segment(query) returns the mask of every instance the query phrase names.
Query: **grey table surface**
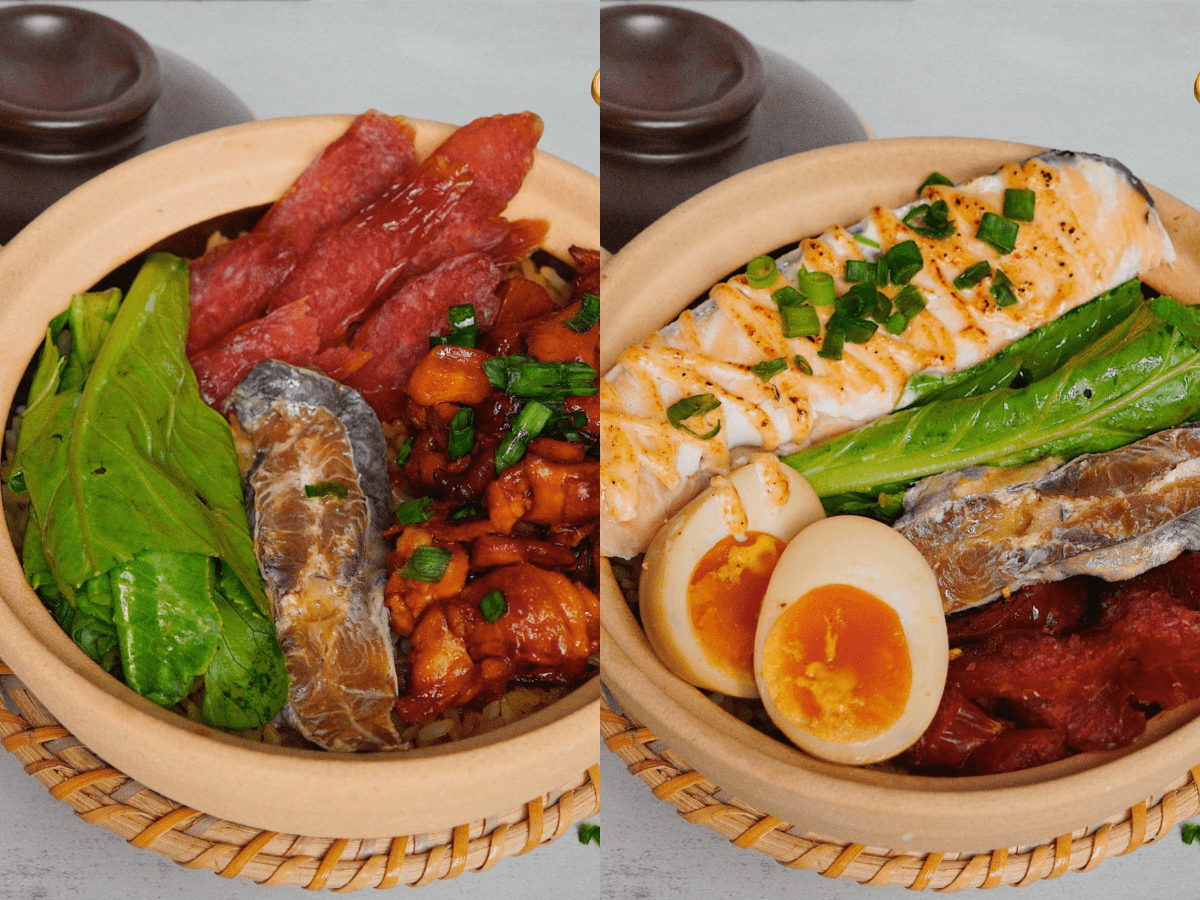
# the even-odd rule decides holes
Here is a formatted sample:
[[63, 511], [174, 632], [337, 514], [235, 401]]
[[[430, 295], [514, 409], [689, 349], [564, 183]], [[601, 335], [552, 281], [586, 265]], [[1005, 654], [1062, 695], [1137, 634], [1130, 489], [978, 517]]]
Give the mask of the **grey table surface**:
[[[598, 17], [592, 2], [455, 2], [99, 2], [70, 4], [99, 11], [133, 28], [154, 45], [181, 55], [219, 78], [261, 118], [322, 113], [356, 113], [373, 107], [389, 113], [460, 124], [482, 115], [531, 109], [546, 121], [540, 147], [594, 173], [599, 173], [598, 110], [589, 89], [599, 63]], [[0, 753], [0, 900], [132, 900], [270, 898], [286, 899], [313, 896], [299, 887], [266, 888], [179, 867], [157, 853], [128, 847], [117, 835], [77, 819], [67, 805], [55, 801], [10, 753]], [[485, 874], [470, 873], [422, 888], [421, 897], [507, 900], [598, 896], [602, 855], [594, 845], [583, 846], [570, 834], [523, 857], [503, 860]]]
[[[1120, 159], [1145, 180], [1195, 206], [1200, 204], [1200, 105], [1192, 94], [1200, 63], [1200, 5], [1187, 2], [843, 2], [756, 2], [677, 3], [724, 20], [755, 43], [794, 58], [847, 98], [878, 137], [945, 136], [987, 137], [1104, 154]], [[627, 771], [615, 753], [602, 756], [604, 795], [604, 896], [624, 900], [734, 897], [767, 900], [786, 897], [819, 900], [894, 900], [911, 894], [901, 887], [867, 888], [846, 880], [828, 880], [811, 871], [792, 871], [755, 852], [732, 847], [721, 835], [686, 822]], [[1178, 827], [1158, 843], [1101, 864], [1097, 870], [1023, 888], [1021, 894], [1038, 900], [1089, 898], [1195, 897], [1200, 849], [1181, 843]]]

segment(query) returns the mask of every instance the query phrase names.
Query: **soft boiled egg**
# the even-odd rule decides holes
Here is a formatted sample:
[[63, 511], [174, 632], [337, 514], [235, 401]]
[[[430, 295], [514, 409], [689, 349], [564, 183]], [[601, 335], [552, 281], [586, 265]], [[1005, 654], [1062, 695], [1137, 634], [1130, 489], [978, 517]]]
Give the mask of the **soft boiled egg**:
[[772, 454], [762, 452], [727, 477], [715, 476], [707, 489], [673, 517], [658, 533], [645, 554], [638, 600], [645, 632], [659, 659], [678, 676], [699, 687], [737, 697], [757, 696], [753, 665], [755, 631], [762, 599], [775, 565], [788, 542], [806, 526], [824, 516], [820, 501], [806, 481]]
[[917, 549], [899, 533], [878, 521], [856, 516], [834, 516], [812, 524], [790, 543], [779, 559], [764, 596], [755, 638], [755, 669], [760, 696], [771, 719], [791, 741], [814, 756], [835, 762], [860, 765], [889, 759], [916, 742], [933, 719], [945, 685], [950, 650], [941, 597], [933, 571]]

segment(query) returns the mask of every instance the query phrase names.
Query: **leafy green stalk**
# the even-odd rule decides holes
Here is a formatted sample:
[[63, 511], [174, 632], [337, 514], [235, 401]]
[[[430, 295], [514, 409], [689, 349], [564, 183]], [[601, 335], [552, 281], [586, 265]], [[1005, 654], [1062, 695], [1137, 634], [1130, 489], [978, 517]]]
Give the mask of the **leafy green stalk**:
[[1000, 388], [1031, 383], [1047, 376], [1062, 366], [1067, 360], [1134, 313], [1143, 304], [1140, 281], [1131, 279], [1031, 332], [1008, 345], [986, 360], [955, 374], [947, 375], [914, 374], [908, 381], [899, 408], [925, 405], [933, 401], [981, 395]]
[[1022, 388], [1004, 388], [979, 396], [938, 401], [892, 414], [856, 430], [783, 458], [807, 479], [829, 509], [848, 503], [872, 504], [881, 492], [892, 496], [923, 477], [970, 465], [1016, 465], [1054, 454], [1067, 460], [1083, 453], [1107, 451], [1200, 414], [1200, 309], [1188, 307], [1168, 297], [1156, 298], [1077, 354], [1055, 372]]

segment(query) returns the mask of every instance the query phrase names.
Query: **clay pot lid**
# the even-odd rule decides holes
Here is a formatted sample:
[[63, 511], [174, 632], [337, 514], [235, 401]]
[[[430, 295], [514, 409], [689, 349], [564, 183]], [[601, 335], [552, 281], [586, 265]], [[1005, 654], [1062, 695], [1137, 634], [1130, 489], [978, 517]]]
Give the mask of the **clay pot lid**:
[[73, 145], [94, 147], [97, 142], [118, 141], [144, 118], [158, 100], [163, 86], [159, 61], [150, 45], [134, 31], [116, 21], [88, 10], [50, 5], [23, 5], [0, 9], [0, 127], [4, 140], [26, 150], [63, 150]]
[[629, 137], [681, 139], [723, 128], [745, 119], [765, 94], [765, 77], [760, 57], [751, 43], [730, 26], [704, 15], [667, 6], [647, 5], [625, 5], [601, 10], [604, 84], [600, 99], [602, 129]]

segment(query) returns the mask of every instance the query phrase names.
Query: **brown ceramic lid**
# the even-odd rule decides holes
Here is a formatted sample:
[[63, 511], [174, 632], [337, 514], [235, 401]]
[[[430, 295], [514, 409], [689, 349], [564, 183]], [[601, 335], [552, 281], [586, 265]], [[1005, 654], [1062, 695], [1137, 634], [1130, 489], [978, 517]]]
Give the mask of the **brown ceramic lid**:
[[668, 6], [632, 4], [608, 7], [601, 11], [601, 46], [603, 81], [600, 98], [601, 114], [602, 241], [606, 249], [614, 253], [646, 226], [686, 199], [733, 174], [771, 160], [818, 147], [867, 139], [868, 131], [850, 106], [820, 79], [796, 63], [763, 48], [756, 48], [735, 29], [707, 15]]
[[252, 120], [253, 115], [236, 97], [208, 74], [172, 53], [155, 49], [131, 29], [103, 15], [82, 9], [29, 3], [0, 9], [0, 243], [5, 243], [40, 212], [75, 187], [113, 165], [146, 150], [201, 131]]

